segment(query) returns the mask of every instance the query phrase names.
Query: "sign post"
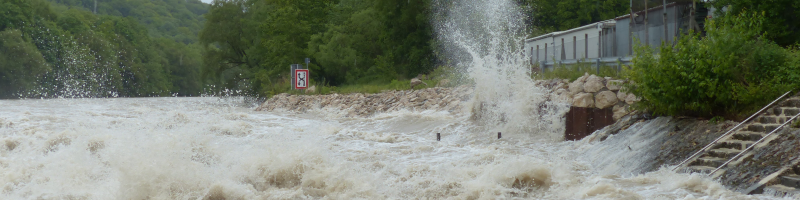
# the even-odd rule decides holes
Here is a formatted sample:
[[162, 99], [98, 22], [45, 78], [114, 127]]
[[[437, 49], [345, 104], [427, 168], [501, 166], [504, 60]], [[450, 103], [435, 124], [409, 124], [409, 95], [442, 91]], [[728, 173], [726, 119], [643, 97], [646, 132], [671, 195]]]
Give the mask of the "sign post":
[[309, 82], [309, 70], [307, 69], [295, 69], [294, 74], [295, 79], [294, 80], [294, 89], [304, 89], [308, 88]]

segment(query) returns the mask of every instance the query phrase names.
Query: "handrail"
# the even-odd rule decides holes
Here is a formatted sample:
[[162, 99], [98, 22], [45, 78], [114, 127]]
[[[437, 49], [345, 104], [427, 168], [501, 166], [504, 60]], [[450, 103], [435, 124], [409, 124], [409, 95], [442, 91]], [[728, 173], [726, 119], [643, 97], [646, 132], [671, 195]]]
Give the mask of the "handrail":
[[688, 158], [683, 161], [674, 168], [673, 167], [673, 171], [677, 170], [679, 168], [684, 164], [690, 160], [694, 159], [695, 158], [702, 153], [704, 153], [710, 148], [723, 138], [724, 138], [730, 135], [736, 131], [741, 125], [748, 122], [754, 117], [760, 114], [765, 110], [769, 108], [778, 101], [782, 99], [787, 95], [793, 91], [790, 90], [763, 108], [735, 126], [724, 134], [704, 147]]
[[756, 145], [767, 138], [768, 137], [772, 134], [776, 132], [788, 124], [793, 122], [799, 115], [800, 117], [800, 113], [797, 114], [778, 127], [776, 128], [768, 134], [763, 137], [757, 141], [735, 156], [727, 161], [710, 173], [709, 174], [709, 175], [713, 174], [737, 158], [746, 152], [750, 150]]

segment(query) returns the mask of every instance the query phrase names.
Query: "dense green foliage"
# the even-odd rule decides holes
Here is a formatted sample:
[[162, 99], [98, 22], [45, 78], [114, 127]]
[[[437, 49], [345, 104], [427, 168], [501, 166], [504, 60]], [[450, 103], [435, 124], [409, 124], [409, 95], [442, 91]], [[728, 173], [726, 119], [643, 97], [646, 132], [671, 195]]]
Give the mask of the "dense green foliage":
[[0, 99], [14, 96], [33, 97], [92, 97], [115, 96], [155, 96], [175, 94], [184, 95], [198, 95], [202, 90], [202, 85], [199, 81], [199, 57], [201, 53], [198, 45], [188, 45], [165, 38], [152, 38], [145, 27], [134, 18], [105, 15], [95, 15], [85, 9], [53, 9], [46, 0], [0, 0], [0, 60], [0, 77]]
[[707, 21], [705, 38], [694, 34], [681, 38], [675, 47], [662, 45], [660, 55], [654, 55], [651, 48], [638, 46], [629, 77], [635, 84], [629, 86], [631, 92], [643, 98], [638, 105], [657, 114], [698, 116], [702, 117], [723, 116], [730, 119], [738, 118], [740, 113], [750, 113], [783, 93], [800, 86], [800, 59], [797, 51], [783, 48], [764, 36], [765, 20], [763, 13], [755, 14], [742, 13], [738, 15], [731, 15]]
[[55, 3], [55, 9], [60, 11], [70, 9], [78, 9], [91, 12], [94, 12], [96, 2], [96, 14], [117, 16], [122, 17], [131, 17], [147, 27], [149, 35], [153, 38], [168, 38], [181, 43], [188, 44], [197, 42], [197, 35], [201, 29], [205, 20], [202, 16], [208, 12], [208, 5], [203, 3], [198, 0], [47, 0]]
[[525, 12], [529, 15], [527, 21], [530, 30], [533, 36], [554, 31], [561, 31], [600, 21], [611, 19], [623, 15], [628, 14], [630, 10], [630, 1], [626, 0], [517, 0]]
[[384, 83], [411, 77], [432, 70], [433, 60], [431, 46], [432, 33], [428, 16], [429, 0], [371, 0], [367, 1], [349, 0], [332, 1], [306, 0], [216, 0], [212, 4], [209, 12], [206, 16], [206, 24], [199, 37], [205, 48], [203, 75], [224, 88], [240, 90], [259, 95], [272, 95], [288, 90], [289, 65], [302, 62], [306, 57], [311, 58], [312, 79], [328, 85]]
[[718, 10], [720, 15], [730, 14], [737, 15], [744, 12], [754, 12], [765, 13], [765, 20], [764, 27], [767, 37], [773, 40], [780, 45], [785, 46], [794, 45], [800, 43], [800, 1], [794, 0], [772, 0], [768, 1], [760, 0], [715, 0], [711, 3], [716, 7], [720, 8], [727, 5], [728, 12], [722, 12], [722, 10]]

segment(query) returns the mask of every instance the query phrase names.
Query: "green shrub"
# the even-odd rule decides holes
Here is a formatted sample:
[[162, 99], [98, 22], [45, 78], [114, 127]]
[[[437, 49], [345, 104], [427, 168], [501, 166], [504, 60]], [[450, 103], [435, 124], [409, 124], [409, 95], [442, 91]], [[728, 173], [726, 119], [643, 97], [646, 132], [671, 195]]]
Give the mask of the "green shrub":
[[765, 105], [788, 90], [797, 88], [800, 78], [800, 70], [796, 50], [782, 48], [766, 38], [762, 30], [763, 14], [745, 13], [738, 15], [730, 15], [708, 21], [706, 26], [707, 36], [702, 38], [695, 33], [681, 38], [674, 47], [662, 43], [659, 55], [654, 55], [652, 49], [641, 45], [635, 46], [636, 54], [633, 60], [633, 68], [625, 75], [634, 83], [628, 85], [630, 92], [642, 98], [636, 107], [651, 111], [655, 114], [696, 116], [701, 117], [723, 116], [730, 119], [738, 119]]

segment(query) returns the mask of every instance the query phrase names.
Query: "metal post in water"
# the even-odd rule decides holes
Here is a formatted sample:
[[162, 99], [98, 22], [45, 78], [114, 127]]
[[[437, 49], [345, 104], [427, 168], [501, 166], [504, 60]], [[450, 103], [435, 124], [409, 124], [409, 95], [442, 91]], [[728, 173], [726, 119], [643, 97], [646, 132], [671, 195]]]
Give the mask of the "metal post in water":
[[436, 134], [437, 140], [438, 141], [442, 140], [441, 139], [440, 133], [438, 133]]
[[497, 138], [500, 139], [502, 138], [501, 133], [502, 132], [498, 132], [497, 134]]

